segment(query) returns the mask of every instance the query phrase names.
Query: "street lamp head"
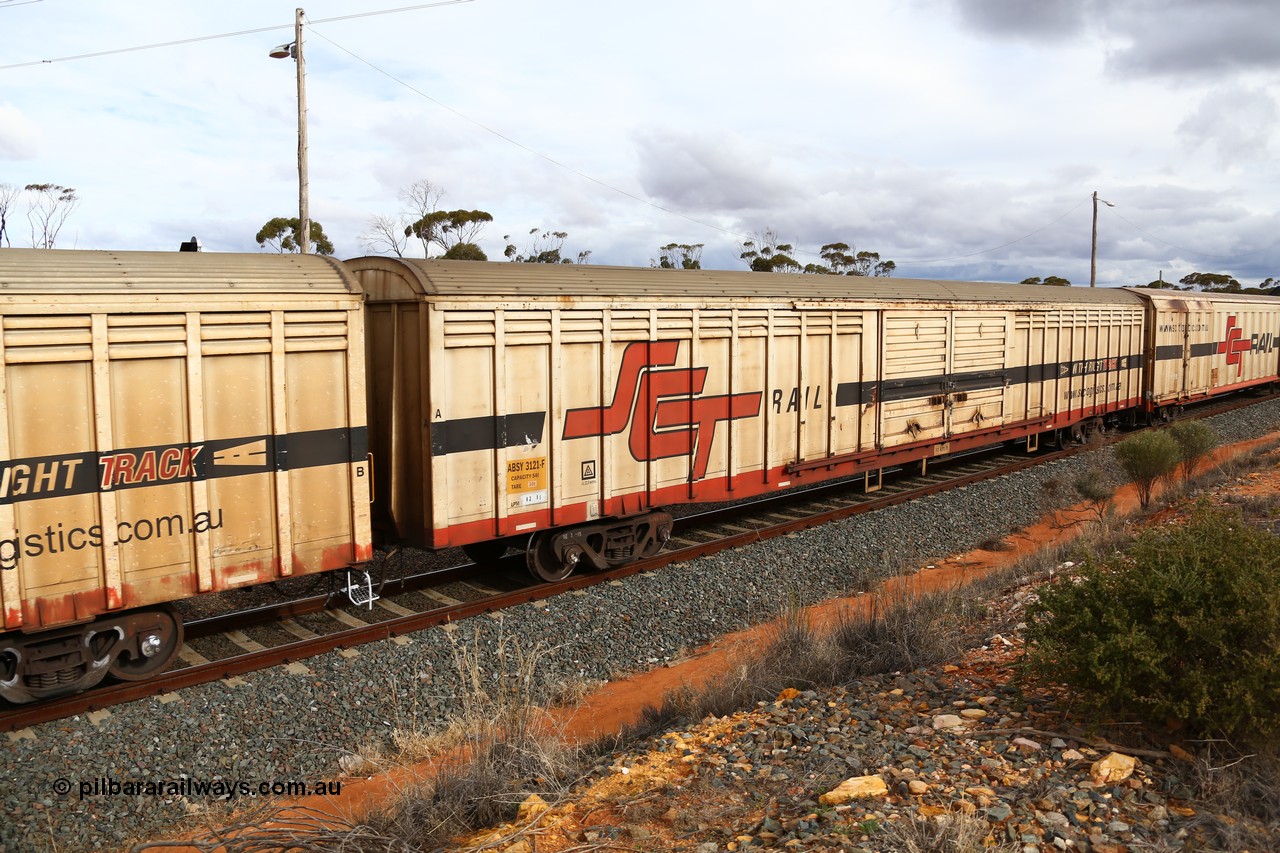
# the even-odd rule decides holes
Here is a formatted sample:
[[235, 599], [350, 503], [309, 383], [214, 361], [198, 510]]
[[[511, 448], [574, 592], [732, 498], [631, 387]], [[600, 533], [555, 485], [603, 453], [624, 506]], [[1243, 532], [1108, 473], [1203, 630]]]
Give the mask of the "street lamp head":
[[291, 58], [296, 58], [296, 41], [290, 43], [282, 44], [275, 47], [269, 52], [269, 57], [278, 59]]
[[1100, 198], [1097, 200], [1108, 207], [1115, 207], [1116, 205], [1110, 202]]

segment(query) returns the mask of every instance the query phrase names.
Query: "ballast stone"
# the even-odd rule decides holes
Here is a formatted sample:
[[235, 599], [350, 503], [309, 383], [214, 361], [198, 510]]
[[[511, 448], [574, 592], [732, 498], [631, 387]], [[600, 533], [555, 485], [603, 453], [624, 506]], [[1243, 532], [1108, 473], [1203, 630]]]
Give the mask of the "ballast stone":
[[888, 788], [883, 779], [877, 775], [848, 778], [833, 790], [823, 794], [819, 798], [819, 802], [825, 805], [841, 805], [856, 799], [861, 799], [884, 796], [888, 795]]

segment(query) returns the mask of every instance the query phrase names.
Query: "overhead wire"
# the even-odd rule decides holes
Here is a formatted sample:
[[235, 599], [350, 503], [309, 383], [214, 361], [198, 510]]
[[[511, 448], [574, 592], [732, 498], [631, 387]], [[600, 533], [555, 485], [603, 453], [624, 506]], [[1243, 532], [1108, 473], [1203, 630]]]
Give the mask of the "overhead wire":
[[931, 263], [960, 260], [990, 253], [1017, 243], [1036, 235], [1046, 230], [1064, 219], [1086, 202], [1090, 200], [1091, 196], [1086, 196], [1075, 205], [1058, 217], [1045, 225], [1023, 236], [990, 248], [962, 255], [950, 257], [927, 259], [906, 259], [901, 263]]
[[553, 165], [611, 191], [666, 213], [686, 220], [697, 225], [740, 239], [751, 239], [746, 236], [666, 207], [608, 183], [564, 163], [513, 138], [475, 119], [455, 108], [424, 92], [406, 81], [359, 55], [313, 28], [313, 33], [367, 66], [409, 90], [492, 135]]
[[[304, 18], [304, 22], [313, 33], [365, 65], [416, 94], [496, 137], [557, 167], [608, 190], [699, 226], [744, 241], [756, 238], [734, 231], [667, 207], [610, 184], [537, 150], [437, 99], [316, 30], [315, 25], [474, 2], [474, 0], [436, 0], [432, 2], [317, 19]], [[18, 63], [0, 66], [0, 71], [170, 47], [293, 28], [296, 24], [288, 23], [169, 41]], [[1085, 197], [1061, 215], [1044, 225], [1018, 238], [978, 251], [948, 257], [915, 259], [903, 259], [900, 263], [924, 264], [963, 260], [991, 253], [1026, 240], [1052, 227], [1074, 212], [1091, 197]], [[1176, 250], [1203, 257], [1222, 257], [1194, 251], [1163, 240], [1140, 227], [1109, 207], [1110, 213], [1144, 235]], [[40, 0], [0, 0], [0, 8], [38, 2]], [[1258, 254], [1280, 246], [1279, 242], [1271, 246], [1245, 253], [1237, 253], [1234, 257]], [[819, 253], [797, 248], [794, 253], [817, 257]]]
[[[287, 24], [267, 26], [236, 31], [149, 44], [24, 62], [0, 66], [0, 71], [26, 67], [115, 55], [235, 37], [246, 35], [285, 29], [294, 29], [295, 23], [291, 22]], [[475, 0], [437, 0], [434, 2], [314, 20], [312, 23], [327, 23], [396, 13], [473, 2]]]
[[1137, 225], [1111, 208], [1106, 208], [1109, 214], [1115, 216], [1140, 233], [1166, 246], [1184, 253], [1208, 259], [1226, 259], [1230, 260], [1242, 257], [1247, 257], [1263, 253], [1280, 246], [1280, 241], [1265, 247], [1247, 252], [1237, 252], [1230, 255], [1223, 255], [1196, 251], [1174, 244], [1155, 235]]
[[[604, 188], [663, 212], [742, 241], [751, 240], [756, 238], [705, 221], [662, 205], [610, 184], [564, 163], [513, 138], [477, 120], [432, 96], [338, 43], [318, 30], [312, 29], [313, 33], [365, 65], [409, 90], [500, 139], [575, 175]], [[929, 263], [963, 259], [990, 253], [1029, 238], [1051, 227], [1068, 216], [1088, 200], [1087, 196], [1074, 206], [1058, 217], [1045, 225], [1014, 240], [986, 249], [950, 258], [924, 259], [920, 260], [908, 259], [901, 263]], [[820, 253], [809, 250], [795, 249], [795, 254], [820, 257]]]

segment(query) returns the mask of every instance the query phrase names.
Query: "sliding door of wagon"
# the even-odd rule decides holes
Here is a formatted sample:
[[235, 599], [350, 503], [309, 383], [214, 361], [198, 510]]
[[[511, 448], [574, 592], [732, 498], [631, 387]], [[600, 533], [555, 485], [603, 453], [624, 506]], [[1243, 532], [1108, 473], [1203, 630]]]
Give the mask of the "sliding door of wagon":
[[943, 395], [949, 360], [950, 312], [922, 309], [887, 310], [882, 313], [880, 391], [881, 440], [886, 448], [926, 441], [941, 441], [948, 434]]
[[1005, 420], [1006, 356], [1011, 315], [1003, 311], [954, 311], [952, 326], [952, 340], [945, 405], [948, 437], [1002, 426]]
[[[1190, 303], [1185, 313], [1180, 316], [1179, 323], [1182, 333], [1180, 398], [1185, 398], [1208, 394], [1219, 385], [1232, 384], [1236, 379], [1222, 376], [1220, 370], [1222, 360], [1215, 358], [1219, 350], [1219, 339], [1217, 325], [1216, 320], [1214, 306], [1200, 303]], [[1234, 376], [1240, 366], [1237, 362], [1237, 370], [1228, 371]]]
[[1006, 312], [970, 310], [944, 311], [924, 308], [884, 311], [882, 323], [882, 347], [880, 388], [882, 440], [885, 447], [930, 441], [944, 441], [952, 437], [1000, 426], [1005, 420], [1006, 356], [1010, 320]]

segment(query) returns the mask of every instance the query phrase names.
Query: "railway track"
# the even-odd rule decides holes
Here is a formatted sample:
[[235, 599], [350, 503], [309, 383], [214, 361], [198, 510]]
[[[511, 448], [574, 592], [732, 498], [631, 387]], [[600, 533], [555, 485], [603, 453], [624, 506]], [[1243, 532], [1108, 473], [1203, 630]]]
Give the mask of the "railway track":
[[[189, 621], [178, 665], [148, 681], [106, 684], [89, 691], [31, 705], [0, 708], [0, 731], [11, 731], [182, 689], [381, 640], [392, 639], [431, 627], [526, 603], [801, 530], [999, 476], [1074, 454], [1085, 448], [1073, 447], [1028, 454], [1023, 450], [998, 449], [940, 461], [887, 473], [880, 489], [868, 493], [862, 476], [676, 518], [673, 538], [659, 555], [615, 569], [579, 575], [554, 583], [537, 583], [524, 572], [523, 555], [512, 555], [487, 568], [468, 564], [387, 579], [379, 591], [381, 597], [368, 608], [335, 607], [332, 593]], [[1255, 398], [1199, 408], [1193, 416], [1204, 417], [1259, 402]]]

